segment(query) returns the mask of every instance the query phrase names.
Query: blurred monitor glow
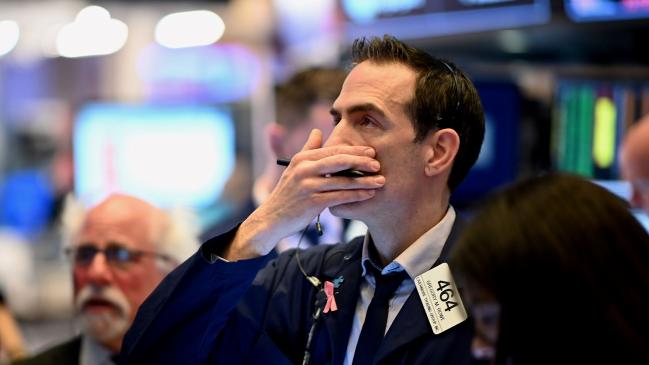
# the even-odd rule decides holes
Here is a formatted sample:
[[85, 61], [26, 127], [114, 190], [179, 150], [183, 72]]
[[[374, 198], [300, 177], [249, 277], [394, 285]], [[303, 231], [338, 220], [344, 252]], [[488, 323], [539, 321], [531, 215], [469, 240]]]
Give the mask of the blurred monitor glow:
[[200, 207], [214, 202], [219, 196], [234, 167], [235, 159], [235, 141], [233, 120], [229, 112], [217, 108], [197, 106], [169, 106], [97, 104], [86, 105], [78, 114], [74, 130], [75, 193], [81, 199], [88, 202], [95, 202], [111, 192], [121, 192], [141, 197], [163, 207], [175, 206]]
[[218, 43], [210, 46], [175, 49], [167, 48], [153, 42], [151, 45], [143, 49], [138, 61], [138, 72], [143, 80], [148, 100], [161, 101], [184, 101], [191, 102], [226, 103], [237, 101], [249, 97], [259, 84], [261, 76], [261, 64], [259, 59], [253, 51], [243, 45]]
[[64, 25], [58, 33], [56, 41], [57, 52], [64, 57], [80, 57], [111, 54], [121, 49], [124, 45], [128, 36], [128, 28], [124, 22], [111, 18], [109, 12], [104, 8], [97, 6], [90, 6], [81, 10], [77, 16], [74, 22]]
[[624, 0], [620, 1], [602, 0], [564, 0], [564, 7], [568, 16], [574, 21], [578, 22], [593, 21], [609, 21], [639, 19], [649, 17], [649, 1], [643, 0]]
[[485, 134], [480, 154], [478, 159], [464, 180], [455, 191], [451, 199], [455, 206], [461, 208], [472, 204], [480, 199], [489, 192], [514, 180], [518, 172], [518, 166], [519, 154], [516, 147], [520, 142], [520, 92], [517, 85], [507, 81], [476, 81], [475, 85], [480, 96], [485, 113]]
[[620, 180], [592, 180], [594, 183], [603, 187], [624, 200], [629, 201], [631, 194], [631, 185], [628, 181]]
[[342, 0], [342, 9], [347, 18], [346, 33], [349, 40], [362, 36], [382, 36], [386, 34], [391, 34], [399, 38], [407, 39], [499, 29], [512, 29], [522, 26], [545, 23], [549, 21], [551, 15], [550, 0], [383, 0], [379, 1], [367, 0]]
[[0, 57], [8, 53], [13, 50], [17, 43], [19, 39], [20, 35], [20, 30], [17, 22], [10, 20], [4, 20], [0, 22]]
[[169, 48], [180, 48], [209, 45], [219, 40], [225, 32], [225, 25], [222, 19], [218, 15], [213, 12], [205, 10], [197, 10], [170, 14], [162, 18], [158, 23], [155, 29], [155, 38], [158, 43]]
[[35, 169], [22, 169], [7, 173], [0, 185], [0, 226], [7, 227], [25, 237], [33, 238], [44, 230], [51, 221], [54, 204], [54, 189], [50, 178], [46, 172]]
[[423, 7], [427, 4], [425, 0], [396, 0], [386, 1], [364, 0], [343, 0], [342, 3], [343, 9], [348, 16], [356, 22], [363, 23], [370, 22], [379, 17], [383, 13], [403, 13], [415, 10]]

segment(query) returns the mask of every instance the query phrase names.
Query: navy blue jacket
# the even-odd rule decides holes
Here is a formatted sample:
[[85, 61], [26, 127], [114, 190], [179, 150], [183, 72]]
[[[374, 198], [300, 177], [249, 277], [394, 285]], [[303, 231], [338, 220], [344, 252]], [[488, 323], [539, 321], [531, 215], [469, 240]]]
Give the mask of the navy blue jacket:
[[[235, 230], [206, 242], [199, 251], [168, 276], [140, 308], [136, 320], [126, 336], [122, 349], [122, 359], [129, 364], [301, 364], [309, 331], [313, 323], [314, 309], [324, 307], [325, 297], [304, 278], [297, 265], [294, 250], [283, 253], [265, 267], [267, 257], [230, 263], [219, 261], [209, 264], [208, 259], [232, 240]], [[311, 346], [311, 364], [341, 364], [344, 358], [361, 283], [361, 255], [363, 238], [360, 237], [346, 244], [319, 246], [300, 252], [299, 257], [306, 272], [324, 281], [343, 276], [344, 280], [335, 293], [339, 311], [323, 314], [316, 326]], [[471, 324], [467, 321], [439, 335], [433, 333], [415, 289], [391, 326], [378, 353], [378, 364], [471, 364], [470, 345], [473, 333]], [[436, 265], [447, 259], [450, 243], [458, 230], [457, 221]]]

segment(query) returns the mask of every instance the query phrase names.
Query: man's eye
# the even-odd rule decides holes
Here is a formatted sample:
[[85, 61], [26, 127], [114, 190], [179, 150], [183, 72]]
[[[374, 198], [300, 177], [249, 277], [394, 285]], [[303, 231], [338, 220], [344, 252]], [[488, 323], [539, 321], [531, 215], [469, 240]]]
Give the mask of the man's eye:
[[79, 247], [76, 251], [76, 260], [80, 262], [87, 262], [92, 261], [95, 255], [98, 251], [95, 247]]
[[376, 125], [375, 121], [371, 118], [367, 117], [363, 117], [360, 121], [360, 125], [369, 127], [374, 126]]
[[333, 119], [333, 125], [335, 126], [340, 123], [341, 119], [342, 118], [338, 116], [334, 116]]
[[128, 262], [134, 259], [133, 258], [131, 254], [131, 253], [128, 249], [120, 247], [109, 247], [106, 251], [107, 256], [108, 256], [113, 260], [116, 262]]

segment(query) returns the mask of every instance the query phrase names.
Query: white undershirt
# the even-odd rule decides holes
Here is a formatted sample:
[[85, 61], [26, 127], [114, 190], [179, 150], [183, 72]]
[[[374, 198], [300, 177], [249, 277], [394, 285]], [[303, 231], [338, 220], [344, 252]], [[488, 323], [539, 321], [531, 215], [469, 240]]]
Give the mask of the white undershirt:
[[93, 339], [88, 336], [82, 335], [81, 343], [81, 347], [79, 357], [79, 365], [115, 365], [110, 358], [111, 352]]

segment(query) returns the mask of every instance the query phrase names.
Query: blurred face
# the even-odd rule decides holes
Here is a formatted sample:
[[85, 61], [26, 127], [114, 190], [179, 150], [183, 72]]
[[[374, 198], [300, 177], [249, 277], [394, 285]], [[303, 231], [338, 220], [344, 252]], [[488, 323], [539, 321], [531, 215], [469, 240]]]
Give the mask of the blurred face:
[[644, 210], [645, 214], [649, 214], [649, 151], [646, 152], [647, 155], [642, 155], [642, 153], [634, 151], [626, 152], [622, 165], [624, 178], [630, 182], [632, 191], [630, 201], [633, 207]]
[[649, 115], [634, 125], [627, 133], [621, 152], [621, 165], [622, 173], [625, 179], [630, 182], [632, 190], [630, 201], [633, 207], [641, 209], [649, 215]]
[[379, 190], [373, 198], [365, 201], [341, 205], [329, 208], [334, 214], [342, 217], [358, 219], [369, 224], [368, 218], [379, 222], [417, 213], [412, 208], [417, 206], [421, 200], [421, 188], [425, 178], [423, 153], [420, 144], [414, 142], [415, 133], [411, 120], [407, 115], [405, 107], [414, 97], [416, 74], [412, 69], [400, 64], [385, 64], [379, 65], [366, 61], [355, 66], [349, 74], [331, 111], [336, 126], [325, 146], [346, 145], [359, 145], [373, 147], [376, 151], [376, 157], [381, 165], [381, 171], [386, 180], [384, 188]]
[[286, 132], [285, 138], [282, 144], [283, 156], [277, 156], [280, 157], [290, 157], [292, 156], [301, 150], [311, 131], [316, 128], [322, 131], [324, 141], [330, 135], [334, 127], [331, 121], [331, 117], [329, 113], [332, 104], [325, 102], [320, 102], [315, 104], [309, 109], [309, 113], [302, 122]]
[[75, 304], [85, 332], [113, 351], [118, 351], [124, 334], [132, 322], [138, 308], [144, 300], [161, 281], [163, 274], [156, 264], [154, 255], [146, 254], [154, 252], [151, 234], [152, 230], [151, 217], [143, 206], [124, 202], [103, 204], [90, 211], [79, 234], [74, 240], [73, 269]]
[[470, 307], [471, 315], [474, 320], [475, 332], [472, 344], [472, 349], [473, 355], [476, 359], [485, 360], [493, 360], [495, 356], [495, 351], [499, 333], [500, 306], [491, 293], [479, 286], [465, 283], [464, 286], [465, 290], [463, 296]]

